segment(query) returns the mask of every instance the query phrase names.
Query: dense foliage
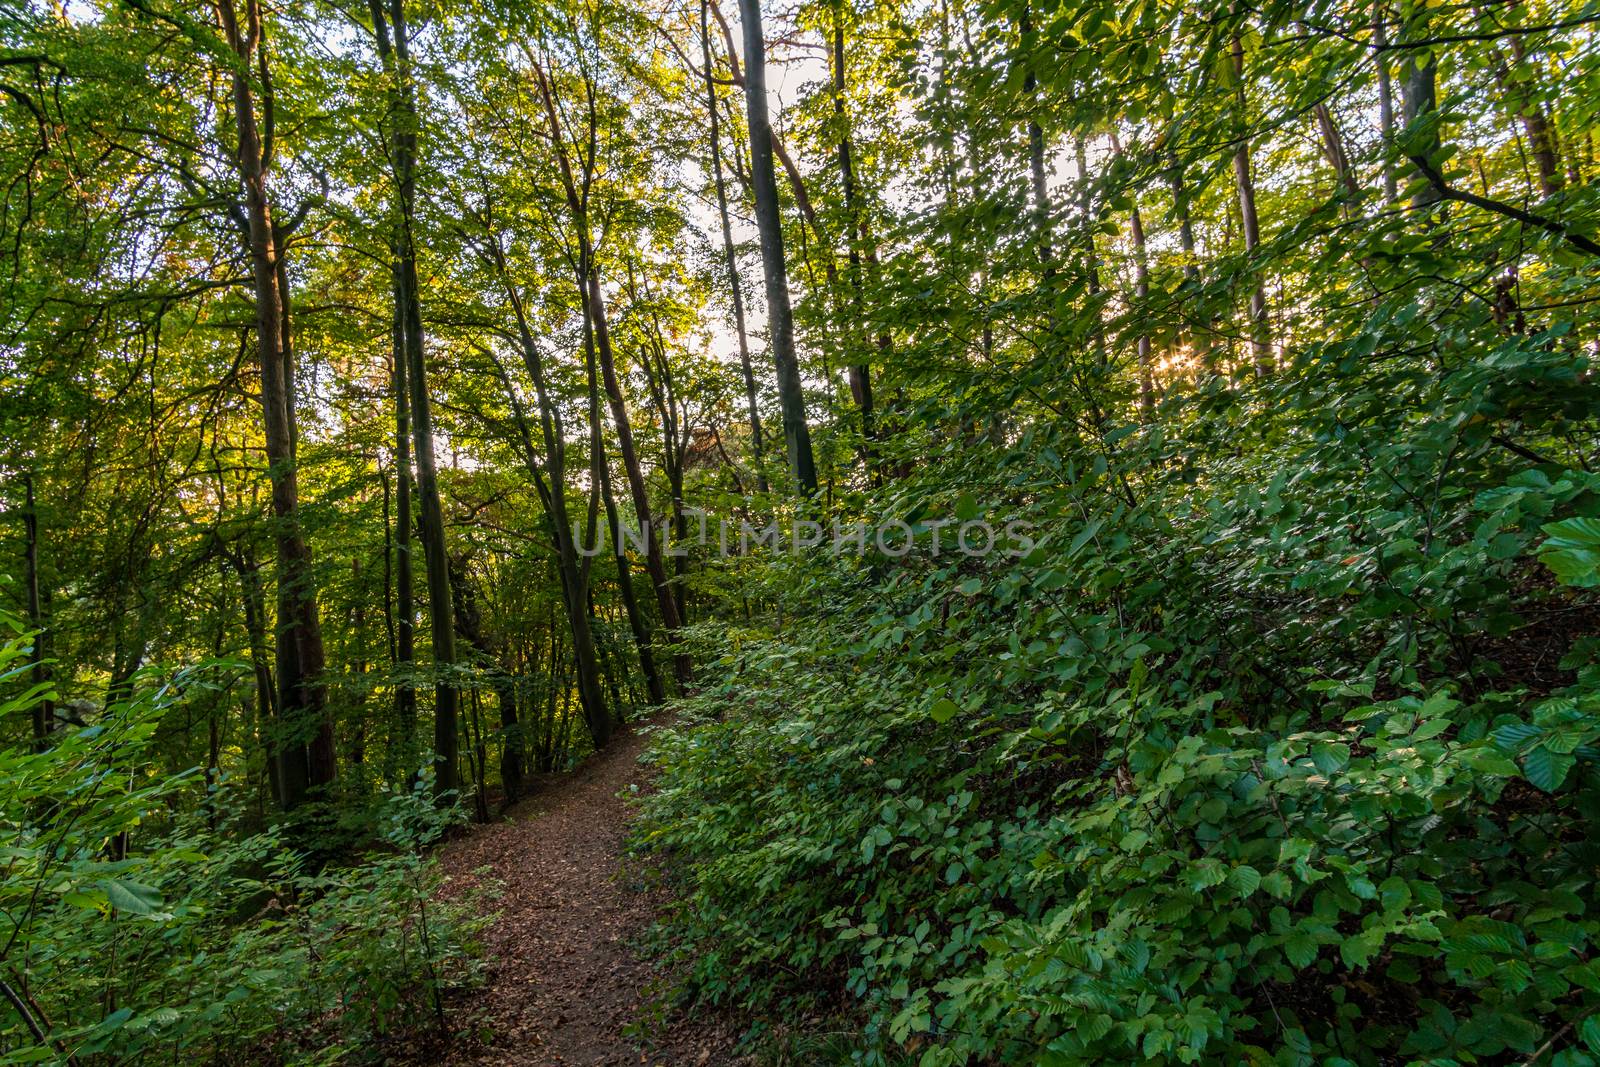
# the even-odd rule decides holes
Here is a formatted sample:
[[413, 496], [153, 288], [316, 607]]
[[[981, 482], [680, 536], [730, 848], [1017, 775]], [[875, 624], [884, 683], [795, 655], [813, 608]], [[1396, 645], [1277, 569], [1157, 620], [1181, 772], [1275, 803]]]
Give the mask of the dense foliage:
[[[0, 890], [0, 977], [14, 1022], [0, 1064], [38, 1063], [99, 1054], [114, 1062], [259, 1062], [263, 1056], [303, 1062], [374, 1052], [383, 1034], [431, 1026], [446, 986], [471, 981], [468, 939], [479, 922], [469, 901], [436, 902], [437, 875], [419, 852], [451, 818], [422, 796], [395, 796], [371, 813], [381, 850], [316, 870], [275, 831], [250, 834], [225, 825], [215, 802], [175, 815], [177, 799], [196, 774], [162, 775], [152, 771], [162, 720], [180, 702], [211, 684], [199, 668], [107, 710], [96, 724], [71, 732], [45, 752], [0, 754], [0, 822], [5, 889]], [[13, 635], [0, 650], [0, 669], [14, 675], [30, 646]], [[35, 690], [2, 706], [6, 715], [24, 714], [45, 694]]]
[[[863, 566], [804, 559], [772, 580], [808, 588], [802, 625], [720, 641], [727, 679], [700, 696], [685, 724], [657, 741], [664, 788], [648, 802], [642, 842], [695, 860], [679, 925], [701, 995], [759, 1005], [777, 998], [816, 1009], [816, 975], [831, 975], [861, 1001], [877, 1049], [935, 1043], [916, 1062], [1388, 1062], [1473, 1062], [1534, 1050], [1569, 1023], [1587, 1026], [1600, 989], [1593, 894], [1600, 667], [1594, 661], [1593, 604], [1549, 580], [1532, 553], [1573, 551], [1568, 579], [1595, 581], [1594, 519], [1545, 521], [1600, 510], [1600, 480], [1578, 473], [1513, 472], [1490, 454], [1445, 478], [1423, 462], [1394, 482], [1353, 462], [1269, 481], [1227, 457], [1209, 463], [1201, 497], [1160, 442], [1132, 445], [1099, 477], [1091, 460], [1036, 435], [1024, 451], [992, 451], [956, 483], [1002, 487], [1047, 535], [1020, 565], [978, 566], [949, 543], [873, 573]], [[960, 512], [946, 487], [972, 448], [901, 497], [902, 515]], [[1413, 463], [1426, 442], [1405, 434], [1376, 450]], [[1430, 497], [1441, 536], [1429, 538], [1427, 514], [1402, 507], [1411, 492]], [[1105, 488], [1126, 474], [1138, 503]]]
[[333, 1057], [438, 1017], [441, 987], [470, 979], [471, 906], [439, 903], [426, 849], [459, 810], [480, 821], [668, 700], [678, 721], [655, 736], [635, 844], [680, 893], [660, 944], [680, 964], [686, 1002], [764, 1019], [754, 1041], [804, 1061], [941, 1065], [1132, 1062], [1589, 1065], [1599, 1061], [1600, 455], [1600, 170], [1593, 139], [1600, 84], [1594, 0], [1176, 2], [809, 0], [779, 11], [711, 2], [325, 0], [33, 0], [0, 8], [0, 562], [18, 631], [0, 663], [0, 1028], [9, 1061]]

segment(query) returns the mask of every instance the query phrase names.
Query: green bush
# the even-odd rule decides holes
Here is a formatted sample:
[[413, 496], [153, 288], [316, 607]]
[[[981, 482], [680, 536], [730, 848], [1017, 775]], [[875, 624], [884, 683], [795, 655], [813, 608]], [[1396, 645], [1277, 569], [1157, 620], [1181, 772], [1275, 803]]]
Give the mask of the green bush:
[[[207, 685], [208, 671], [197, 668], [106, 712], [91, 725], [55, 734], [44, 751], [0, 750], [0, 993], [0, 1063], [86, 1062], [326, 1062], [372, 1050], [372, 1039], [395, 1028], [429, 1024], [444, 987], [472, 979], [471, 938], [479, 923], [467, 902], [436, 901], [437, 870], [418, 848], [436, 836], [454, 814], [437, 811], [423, 795], [391, 797], [378, 813], [384, 839], [360, 862], [313, 871], [277, 830], [249, 835], [207, 825], [217, 813], [182, 809], [179, 793], [194, 794], [197, 774], [161, 775], [151, 752], [161, 717], [194, 688]], [[15, 636], [0, 647], [0, 678], [14, 682], [26, 671], [27, 639]], [[44, 694], [35, 688], [3, 703], [0, 715], [25, 717]]]
[[[780, 556], [760, 568], [753, 596], [782, 597], [787, 627], [700, 635], [722, 678], [686, 705], [686, 722], [654, 739], [661, 789], [645, 799], [636, 844], [674, 857], [684, 896], [666, 928], [696, 997], [797, 1019], [836, 1014], [860, 1027], [855, 1062], [979, 1063], [1468, 1064], [1530, 1059], [1567, 1067], [1600, 1063], [1600, 910], [1596, 904], [1600, 672], [1593, 587], [1600, 579], [1600, 477], [1518, 463], [1458, 414], [1569, 368], [1518, 340], [1512, 375], [1478, 362], [1437, 378], [1398, 377], [1357, 396], [1343, 373], [1295, 382], [1304, 406], [1261, 421], [1248, 460], [1212, 431], [1233, 401], [1225, 391], [1200, 396], [1182, 442], [1154, 427], [1115, 432], [1116, 449], [1039, 429], [976, 458], [971, 441], [926, 447], [932, 473], [911, 479], [883, 516], [918, 524], [920, 550], [902, 560]], [[965, 557], [930, 518], [975, 514], [980, 502], [1031, 522], [1037, 543], [1020, 559]]]

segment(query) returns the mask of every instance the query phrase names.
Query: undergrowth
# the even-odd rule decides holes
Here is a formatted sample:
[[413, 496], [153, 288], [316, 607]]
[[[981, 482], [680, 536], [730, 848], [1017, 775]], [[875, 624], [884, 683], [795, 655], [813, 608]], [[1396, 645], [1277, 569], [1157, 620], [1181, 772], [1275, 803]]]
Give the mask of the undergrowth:
[[[674, 854], [683, 900], [667, 925], [695, 998], [789, 1021], [846, 1019], [852, 1037], [821, 1040], [815, 1061], [938, 1066], [997, 1063], [1458, 1064], [1529, 1060], [1579, 1067], [1600, 1055], [1600, 913], [1595, 902], [1600, 652], [1600, 477], [1522, 458], [1495, 441], [1483, 411], [1593, 403], [1594, 382], [1534, 336], [1434, 376], [1394, 364], [1311, 362], [1278, 412], [1255, 410], [1250, 453], [1227, 439], [1243, 401], [1220, 384], [1169, 405], [1161, 424], [1087, 437], [1039, 426], [988, 450], [953, 433], [919, 442], [924, 465], [870, 521], [902, 520], [917, 529], [917, 551], [900, 558], [823, 551], [742, 561], [749, 600], [783, 608], [699, 632], [708, 684], [652, 746], [660, 789], [644, 799], [636, 846]], [[960, 552], [952, 524], [981, 514], [1026, 521], [1033, 533], [981, 558]]]

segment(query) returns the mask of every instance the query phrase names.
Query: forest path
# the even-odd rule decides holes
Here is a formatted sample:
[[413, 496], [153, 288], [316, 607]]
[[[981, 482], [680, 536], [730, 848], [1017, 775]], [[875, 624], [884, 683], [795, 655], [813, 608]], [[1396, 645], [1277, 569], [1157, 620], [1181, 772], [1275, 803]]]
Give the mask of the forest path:
[[540, 778], [531, 794], [497, 822], [477, 827], [440, 850], [440, 862], [451, 878], [452, 895], [489, 878], [502, 884], [503, 895], [491, 904], [500, 915], [484, 935], [487, 986], [468, 994], [450, 1010], [454, 1038], [428, 1063], [606, 1067], [722, 1067], [736, 1063], [731, 1027], [706, 1018], [663, 1017], [651, 1004], [663, 983], [660, 968], [639, 953], [638, 943], [666, 898], [660, 890], [646, 889], [624, 869], [623, 852], [631, 811], [622, 791], [648, 788], [649, 771], [637, 762], [646, 742], [635, 726], [619, 731], [608, 746], [569, 773]]

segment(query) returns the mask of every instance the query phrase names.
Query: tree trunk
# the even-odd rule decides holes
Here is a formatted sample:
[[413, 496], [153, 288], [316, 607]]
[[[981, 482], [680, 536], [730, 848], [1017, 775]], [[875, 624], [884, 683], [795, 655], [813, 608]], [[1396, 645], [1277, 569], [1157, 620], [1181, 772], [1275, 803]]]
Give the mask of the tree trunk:
[[[847, 260], [851, 286], [853, 311], [858, 329], [865, 330], [861, 246], [864, 240], [863, 223], [857, 198], [849, 122], [845, 103], [846, 75], [842, 0], [834, 0], [832, 50], [834, 114], [840, 127], [836, 153], [848, 223], [846, 227]], [[874, 437], [874, 411], [870, 367], [864, 359], [853, 359], [846, 365], [852, 396], [859, 410], [869, 472], [872, 467], [871, 442]], [[864, 347], [859, 338], [852, 338], [852, 347]]]
[[1087, 162], [1086, 140], [1080, 135], [1074, 139], [1074, 149], [1076, 174], [1079, 185], [1079, 212], [1082, 229], [1085, 255], [1085, 282], [1090, 301], [1093, 305], [1093, 318], [1091, 331], [1098, 367], [1104, 367], [1106, 360], [1106, 350], [1101, 308], [1098, 298], [1101, 291], [1098, 254], [1094, 243], [1094, 228], [1095, 222]]
[[592, 633], [586, 607], [586, 575], [579, 563], [565, 495], [565, 447], [560, 412], [544, 378], [542, 359], [534, 341], [524, 305], [511, 277], [497, 238], [490, 236], [489, 255], [503, 282], [516, 321], [524, 367], [534, 385], [549, 474], [547, 483], [532, 444], [520, 401], [507, 379], [503, 384], [522, 440], [525, 464], [544, 505], [562, 590], [563, 605], [573, 640], [573, 653], [580, 699], [594, 746], [598, 749], [609, 740], [612, 724], [599, 683]]
[[689, 656], [681, 648], [678, 632], [682, 627], [676, 599], [665, 568], [660, 535], [654, 524], [646, 485], [634, 442], [629, 416], [616, 371], [605, 310], [596, 269], [591, 261], [585, 283], [590, 335], [588, 339], [598, 354], [602, 376], [617, 436], [619, 452], [646, 547], [646, 567], [654, 589], [661, 618], [669, 640], [675, 645], [674, 660], [675, 674], [681, 687], [692, 683], [692, 667]]
[[657, 706], [665, 701], [665, 692], [652, 650], [649, 631], [638, 605], [633, 586], [630, 561], [628, 560], [610, 478], [609, 465], [601, 465], [601, 491], [611, 538], [618, 577], [619, 592], [622, 599], [639, 659], [641, 671], [645, 677], [650, 703]]
[[396, 511], [394, 525], [396, 572], [396, 646], [393, 666], [398, 677], [395, 694], [400, 753], [405, 763], [405, 774], [415, 773], [413, 758], [416, 736], [417, 705], [413, 678], [415, 654], [415, 617], [412, 545], [412, 478], [410, 408], [404, 318], [404, 297], [397, 263], [392, 271], [394, 285], [393, 390], [395, 418]]
[[1385, 204], [1392, 204], [1398, 197], [1396, 174], [1392, 158], [1395, 144], [1395, 128], [1391, 79], [1387, 55], [1387, 15], [1384, 0], [1375, 0], [1373, 15], [1373, 56], [1377, 77], [1380, 136], [1380, 146], [1383, 153], [1382, 178]]
[[[1131, 210], [1131, 235], [1135, 253], [1135, 295], [1137, 304], [1132, 313], [1142, 322], [1145, 316], [1144, 306], [1149, 294], [1149, 278], [1146, 239], [1141, 213], [1135, 196]], [[1150, 337], [1148, 331], [1141, 331], [1137, 340], [1137, 357], [1139, 376], [1139, 401], [1142, 418], [1148, 420], [1154, 416], [1155, 400]], [[1118, 157], [1122, 157], [1122, 146], [1114, 130], [1111, 134], [1113, 150]]]
[[[42, 605], [39, 569], [39, 543], [38, 520], [33, 473], [29, 470], [23, 473], [25, 496], [23, 516], [25, 537], [24, 560], [28, 622], [34, 632], [31, 673], [33, 684], [42, 689], [48, 685], [51, 676], [48, 662], [48, 642]], [[46, 689], [31, 709], [33, 751], [42, 753], [47, 746], [49, 733], [54, 726], [54, 703], [52, 695]]]
[[1029, 6], [1025, 2], [1019, 24], [1019, 36], [1025, 67], [1023, 90], [1030, 111], [1027, 127], [1027, 134], [1030, 182], [1033, 201], [1033, 223], [1044, 277], [1049, 280], [1054, 274], [1050, 210], [1047, 188], [1042, 129], [1032, 113], [1037, 104], [1037, 79], [1031, 64], [1031, 56], [1026, 54], [1032, 45], [1034, 36]]
[[[1437, 64], [1436, 53], [1429, 50], [1423, 53], [1427, 60], [1420, 66], [1408, 61], [1402, 81], [1403, 119], [1408, 128], [1436, 110], [1436, 86]], [[1441, 200], [1440, 194], [1431, 181], [1417, 182], [1417, 190], [1410, 199], [1413, 209], [1424, 211]], [[1429, 161], [1435, 157], [1440, 147], [1437, 127], [1422, 142], [1419, 154]], [[1401, 24], [1407, 27], [1408, 36], [1426, 38], [1428, 31], [1425, 19], [1403, 19]], [[1402, 52], [1409, 58], [1414, 58], [1410, 52]], [[1415, 176], [1422, 176], [1419, 167]]]
[[272, 489], [278, 580], [278, 705], [282, 740], [280, 754], [284, 806], [291, 809], [305, 800], [311, 789], [331, 783], [335, 770], [332, 724], [327, 714], [323, 645], [313, 580], [311, 553], [299, 525], [294, 422], [283, 340], [284, 308], [267, 177], [272, 161], [270, 96], [267, 114], [261, 121], [269, 136], [261, 137], [250, 70], [267, 84], [267, 63], [261, 48], [263, 31], [258, 0], [246, 0], [246, 22], [240, 27], [233, 0], [217, 0], [219, 27], [240, 65], [231, 75], [234, 117], [237, 134], [236, 162], [246, 193], [245, 209], [255, 302], [266, 450]]
[[752, 456], [759, 489], [764, 495], [769, 489], [766, 473], [763, 431], [757, 403], [758, 394], [750, 355], [741, 280], [733, 239], [721, 155], [720, 117], [711, 70], [711, 57], [707, 16], [708, 0], [702, 0], [700, 13], [702, 54], [705, 67], [711, 161], [738, 344], [740, 363], [745, 389], [752, 446]]
[[[1179, 228], [1180, 245], [1184, 254], [1183, 272], [1186, 281], [1197, 288], [1201, 282], [1196, 245], [1188, 197], [1186, 192], [1181, 165], [1175, 162], [1169, 176]], [[1217, 369], [1211, 333], [1211, 324], [1209, 320], [1198, 328], [1190, 327], [1191, 342], [1200, 358], [1201, 366], [1206, 374], [1215, 374]]]
[[[517, 801], [522, 789], [523, 749], [519, 725], [515, 681], [508, 672], [501, 653], [483, 633], [481, 616], [463, 563], [451, 565], [452, 599], [456, 627], [461, 637], [483, 659], [498, 706], [502, 739], [500, 773], [508, 804]], [[480, 729], [478, 735], [479, 785], [485, 772], [481, 764], [484, 758]]]
[[276, 738], [276, 697], [271, 663], [268, 658], [265, 630], [265, 599], [256, 562], [240, 553], [228, 557], [240, 581], [247, 637], [255, 682], [257, 725], [258, 736], [261, 743], [267, 775], [274, 802], [282, 806], [284, 802], [281, 779], [281, 762], [278, 757], [279, 743]]
[[815, 495], [818, 485], [794, 341], [783, 238], [773, 160], [773, 146], [765, 81], [765, 52], [759, 0], [740, 0], [745, 48], [745, 97], [751, 149], [751, 173], [768, 305], [769, 334], [775, 368], [790, 471], [802, 496]]
[[[1242, 39], [1236, 33], [1231, 40], [1232, 61], [1236, 84], [1237, 134], [1238, 144], [1233, 157], [1233, 163], [1245, 246], [1248, 256], [1253, 260], [1260, 243], [1259, 227], [1252, 174], [1249, 121], [1244, 77], [1245, 71]], [[1270, 340], [1270, 331], [1264, 282], [1257, 274], [1250, 296], [1252, 358], [1256, 375], [1263, 376], [1270, 374], [1273, 368]]]
[[1497, 80], [1511, 110], [1523, 128], [1538, 174], [1541, 193], [1547, 198], [1561, 191], [1563, 182], [1559, 147], [1554, 125], [1537, 94], [1537, 71], [1527, 64], [1525, 50], [1520, 40], [1513, 35], [1509, 40], [1511, 62], [1508, 66], [1499, 56], [1498, 47], [1490, 43], [1496, 59]]
[[416, 485], [421, 505], [420, 529], [424, 550], [435, 677], [434, 742], [437, 793], [443, 794], [458, 787], [459, 690], [451, 672], [457, 661], [443, 515], [439, 493], [425, 349], [421, 317], [415, 239], [415, 172], [417, 112], [409, 53], [409, 40], [403, 0], [392, 0], [387, 14], [394, 34], [391, 42], [379, 0], [369, 0], [380, 55], [390, 79], [390, 95], [397, 126], [391, 136], [395, 205], [396, 298], [400, 302], [416, 470]]
[[[1334, 173], [1337, 182], [1343, 186], [1346, 195], [1351, 201], [1360, 196], [1360, 185], [1345, 149], [1343, 138], [1331, 112], [1325, 103], [1318, 103], [1313, 110], [1318, 127], [1322, 150]], [[1351, 208], [1347, 206], [1345, 210], [1347, 216]]]

